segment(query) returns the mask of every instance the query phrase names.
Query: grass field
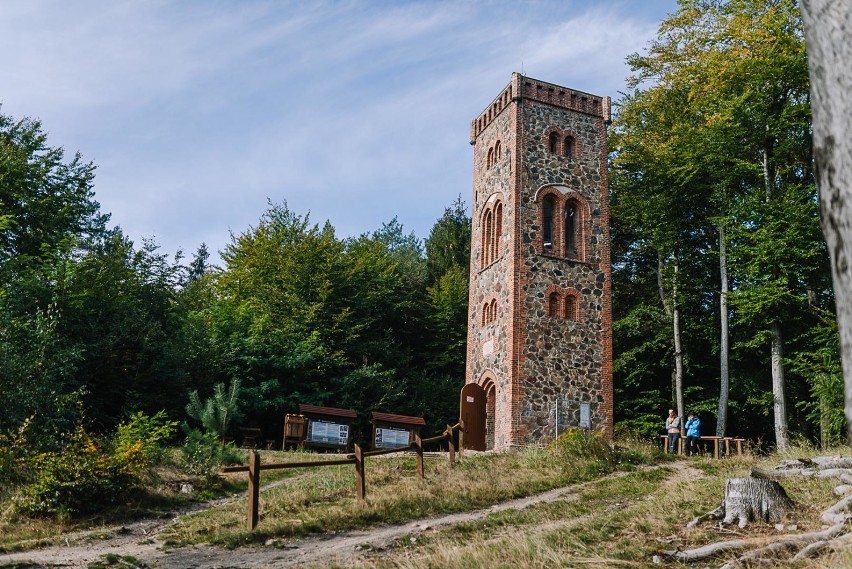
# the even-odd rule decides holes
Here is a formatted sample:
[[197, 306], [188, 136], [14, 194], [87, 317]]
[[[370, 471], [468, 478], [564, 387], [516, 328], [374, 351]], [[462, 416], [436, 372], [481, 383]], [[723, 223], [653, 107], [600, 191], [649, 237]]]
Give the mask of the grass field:
[[[549, 448], [528, 448], [502, 454], [468, 454], [451, 469], [446, 457], [433, 457], [426, 462], [426, 480], [418, 479], [413, 456], [376, 457], [367, 460], [367, 500], [359, 503], [354, 493], [354, 468], [350, 465], [297, 470], [263, 471], [259, 526], [253, 532], [246, 529], [246, 497], [239, 497], [227, 504], [194, 513], [166, 526], [158, 537], [167, 546], [209, 543], [235, 549], [255, 543], [287, 548], [290, 540], [315, 534], [369, 528], [457, 512], [470, 512], [513, 499], [536, 494], [555, 488], [566, 488], [560, 498], [535, 503], [523, 509], [509, 509], [401, 537], [388, 547], [359, 556], [344, 566], [425, 568], [524, 567], [651, 567], [653, 556], [663, 550], [688, 549], [715, 542], [740, 538], [770, 538], [788, 532], [760, 522], [743, 529], [706, 523], [687, 530], [687, 521], [718, 506], [726, 479], [747, 476], [752, 467], [772, 468], [780, 458], [825, 454], [799, 447], [783, 456], [673, 459], [660, 453], [654, 444], [620, 440], [615, 448], [575, 438]], [[0, 523], [0, 547], [7, 550], [27, 549], [43, 543], [57, 543], [64, 533], [84, 529], [97, 532], [98, 526], [130, 517], [160, 515], [186, 505], [186, 497], [152, 488], [146, 500], [125, 510], [82, 521], [32, 520], [4, 516]], [[821, 529], [820, 513], [837, 500], [832, 493], [835, 480], [788, 478], [781, 483], [797, 505], [784, 525], [795, 524], [799, 533]], [[822, 558], [784, 567], [852, 567], [852, 557], [832, 554]], [[208, 492], [232, 493], [246, 487], [246, 474], [233, 474]], [[263, 452], [263, 463], [317, 459], [317, 455]], [[830, 451], [849, 456], [850, 448]]]

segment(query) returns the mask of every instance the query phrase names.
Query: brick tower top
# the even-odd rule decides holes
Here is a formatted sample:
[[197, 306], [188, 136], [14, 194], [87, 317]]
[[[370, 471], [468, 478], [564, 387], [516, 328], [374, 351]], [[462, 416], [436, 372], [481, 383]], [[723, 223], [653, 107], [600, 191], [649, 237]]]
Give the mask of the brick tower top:
[[602, 97], [556, 85], [527, 77], [515, 72], [512, 76], [511, 81], [478, 117], [471, 121], [470, 144], [475, 144], [477, 137], [500, 113], [510, 102], [525, 99], [533, 100], [538, 102], [603, 118], [608, 125], [611, 121], [611, 100], [609, 96]]

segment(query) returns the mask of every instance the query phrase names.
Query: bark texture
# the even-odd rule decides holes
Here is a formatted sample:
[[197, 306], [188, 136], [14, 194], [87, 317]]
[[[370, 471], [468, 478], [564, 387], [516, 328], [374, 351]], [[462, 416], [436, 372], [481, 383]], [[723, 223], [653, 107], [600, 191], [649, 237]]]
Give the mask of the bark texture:
[[774, 321], [771, 326], [771, 361], [774, 416], [774, 429], [776, 440], [776, 445], [779, 450], [786, 450], [789, 446], [788, 426], [786, 408], [785, 381], [785, 372], [783, 360], [783, 337], [780, 324]]
[[852, 3], [847, 0], [803, 0], [802, 6], [809, 67], [813, 121], [814, 155], [820, 198], [822, 228], [826, 238], [830, 257], [837, 311], [845, 385], [845, 410], [850, 440], [852, 440], [852, 263], [852, 165], [852, 67]]
[[[798, 476], [824, 478], [837, 478], [844, 483], [835, 487], [834, 492], [841, 499], [822, 513], [821, 519], [830, 526], [818, 531], [776, 536], [768, 545], [765, 536], [747, 537], [739, 539], [708, 544], [694, 549], [665, 551], [653, 557], [654, 563], [663, 563], [667, 558], [685, 562], [701, 561], [742, 551], [737, 557], [721, 565], [719, 569], [733, 569], [737, 567], [750, 566], [763, 562], [776, 566], [779, 559], [787, 558], [797, 562], [829, 552], [850, 548], [852, 540], [849, 524], [852, 519], [852, 468], [852, 458], [834, 456], [785, 460], [772, 470], [752, 469], [752, 478], [727, 480], [725, 497], [718, 508], [689, 522], [686, 527], [691, 528], [706, 520], [724, 518], [729, 523], [739, 518], [742, 528], [742, 516], [776, 522], [793, 505], [782, 488], [772, 479]], [[778, 506], [765, 506], [773, 502]]]
[[716, 436], [725, 437], [729, 394], [729, 364], [728, 360], [729, 350], [728, 296], [729, 288], [727, 269], [726, 238], [725, 226], [719, 225], [719, 234], [720, 276], [721, 287], [720, 304], [720, 393], [717, 420]]
[[723, 524], [730, 524], [736, 521], [739, 527], [743, 528], [750, 522], [761, 520], [767, 522], [779, 522], [792, 507], [793, 503], [779, 483], [773, 480], [750, 478], [736, 478], [727, 480], [723, 502], [724, 514]]
[[681, 434], [684, 434], [684, 425], [685, 409], [683, 389], [683, 379], [684, 375], [680, 315], [677, 284], [678, 272], [678, 262], [676, 256], [674, 260], [674, 276], [672, 285], [671, 302], [666, 298], [663, 273], [663, 255], [658, 252], [658, 287], [660, 296], [665, 312], [672, 322], [674, 356], [673, 389], [678, 415], [681, 419]]

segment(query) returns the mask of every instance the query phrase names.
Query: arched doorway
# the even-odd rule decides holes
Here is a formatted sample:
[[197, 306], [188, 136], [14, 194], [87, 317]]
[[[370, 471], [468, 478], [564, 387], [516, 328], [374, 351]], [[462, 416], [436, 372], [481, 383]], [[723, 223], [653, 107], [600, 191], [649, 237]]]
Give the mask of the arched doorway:
[[460, 402], [460, 418], [464, 423], [465, 428], [464, 437], [464, 449], [486, 451], [486, 392], [482, 387], [474, 383], [464, 385], [461, 391]]

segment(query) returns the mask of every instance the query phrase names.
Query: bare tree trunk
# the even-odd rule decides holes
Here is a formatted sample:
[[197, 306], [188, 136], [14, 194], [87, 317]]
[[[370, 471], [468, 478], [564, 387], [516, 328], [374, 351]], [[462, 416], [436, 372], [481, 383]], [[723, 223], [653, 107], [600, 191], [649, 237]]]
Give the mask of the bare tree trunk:
[[852, 137], [852, 99], [848, 96], [852, 89], [852, 73], [848, 64], [852, 59], [852, 5], [846, 0], [803, 0], [802, 7], [809, 66], [813, 120], [814, 154], [820, 198], [822, 228], [827, 242], [831, 262], [845, 384], [845, 412], [847, 420], [848, 436], [852, 442]]
[[777, 448], [784, 451], [789, 445], [785, 390], [785, 376], [783, 362], [783, 337], [779, 323], [775, 322], [771, 326], [771, 363], [773, 396], [774, 428]]
[[719, 225], [720, 278], [721, 282], [720, 305], [720, 390], [716, 434], [716, 436], [725, 437], [726, 429], [729, 394], [729, 334], [728, 311], [728, 297], [729, 287], [727, 271], [726, 238], [724, 225]]
[[672, 321], [674, 354], [673, 393], [677, 408], [678, 415], [681, 419], [681, 431], [683, 432], [685, 409], [683, 394], [683, 362], [680, 317], [677, 299], [677, 285], [678, 263], [675, 256], [674, 269], [674, 276], [670, 303], [666, 296], [663, 275], [663, 255], [658, 252], [658, 288], [662, 304], [667, 315]]

